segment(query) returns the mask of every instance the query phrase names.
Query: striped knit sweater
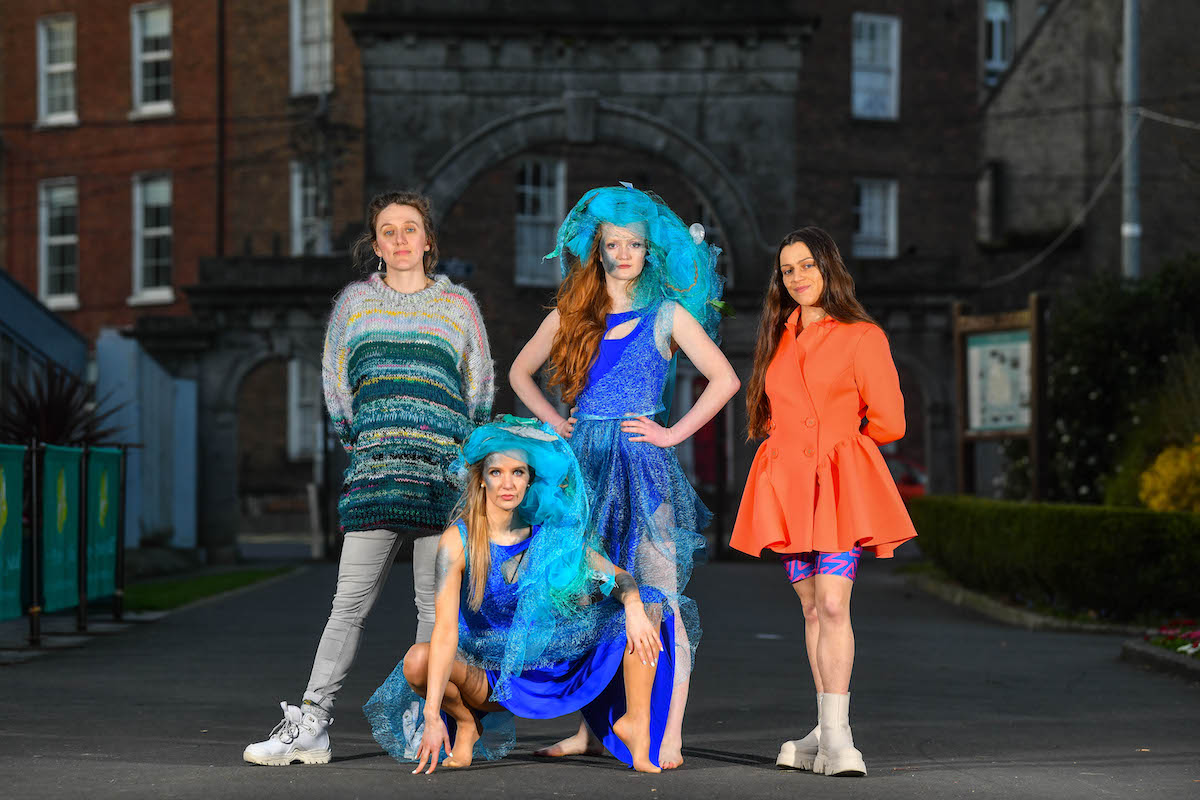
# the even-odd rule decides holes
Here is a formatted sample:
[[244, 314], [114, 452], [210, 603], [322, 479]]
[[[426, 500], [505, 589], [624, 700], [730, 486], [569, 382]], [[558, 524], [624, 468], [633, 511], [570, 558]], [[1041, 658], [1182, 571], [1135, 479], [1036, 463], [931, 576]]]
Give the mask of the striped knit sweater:
[[324, 394], [330, 417], [351, 458], [339, 504], [342, 531], [385, 529], [436, 533], [446, 528], [459, 489], [447, 471], [471, 429], [490, 418], [494, 392], [494, 367], [480, 312], [472, 293], [441, 275], [425, 290], [410, 294], [394, 291], [377, 274], [346, 287], [336, 300], [327, 331], [323, 359]]

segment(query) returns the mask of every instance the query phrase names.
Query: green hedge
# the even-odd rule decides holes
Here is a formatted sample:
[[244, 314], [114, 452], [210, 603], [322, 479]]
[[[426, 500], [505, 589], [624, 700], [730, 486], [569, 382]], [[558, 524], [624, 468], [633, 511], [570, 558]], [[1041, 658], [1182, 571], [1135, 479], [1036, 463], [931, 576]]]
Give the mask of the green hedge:
[[1148, 614], [1200, 613], [1200, 515], [1088, 506], [998, 501], [967, 497], [934, 497], [913, 498], [909, 505], [922, 552], [964, 586], [985, 592], [1005, 594], [1067, 610], [1094, 610], [1108, 619], [1130, 619]]

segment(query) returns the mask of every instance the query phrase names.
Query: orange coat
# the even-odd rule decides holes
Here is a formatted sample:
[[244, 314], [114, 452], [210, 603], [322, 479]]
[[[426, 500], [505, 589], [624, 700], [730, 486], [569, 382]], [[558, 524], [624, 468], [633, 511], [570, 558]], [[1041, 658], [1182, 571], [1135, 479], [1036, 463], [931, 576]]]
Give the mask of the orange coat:
[[891, 557], [896, 546], [917, 536], [893, 479], [877, 445], [900, 439], [905, 431], [903, 399], [887, 339], [879, 326], [863, 322], [845, 324], [828, 317], [799, 331], [799, 307], [786, 321], [786, 328], [766, 372], [765, 388], [771, 407], [770, 436], [760, 445], [751, 467], [730, 543], [734, 549], [758, 556], [764, 548], [782, 553], [848, 551], [857, 543], [880, 557]]

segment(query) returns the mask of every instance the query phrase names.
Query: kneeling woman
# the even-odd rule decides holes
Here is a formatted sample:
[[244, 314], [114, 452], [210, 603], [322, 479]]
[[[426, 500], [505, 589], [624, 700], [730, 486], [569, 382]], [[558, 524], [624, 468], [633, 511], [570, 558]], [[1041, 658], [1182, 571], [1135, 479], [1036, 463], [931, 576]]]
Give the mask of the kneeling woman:
[[442, 765], [462, 768], [478, 757], [491, 759], [505, 756], [513, 743], [511, 718], [554, 718], [580, 709], [611, 754], [642, 772], [658, 772], [658, 751], [670, 703], [674, 621], [668, 616], [658, 628], [649, 621], [633, 578], [600, 555], [586, 528], [588, 502], [580, 469], [568, 445], [547, 425], [513, 416], [478, 428], [463, 445], [463, 462], [469, 467], [458, 520], [441, 535], [436, 564], [435, 624], [431, 642], [415, 644], [364, 708], [377, 741], [398, 760], [418, 762], [415, 772], [434, 771], [443, 746], [448, 754]]

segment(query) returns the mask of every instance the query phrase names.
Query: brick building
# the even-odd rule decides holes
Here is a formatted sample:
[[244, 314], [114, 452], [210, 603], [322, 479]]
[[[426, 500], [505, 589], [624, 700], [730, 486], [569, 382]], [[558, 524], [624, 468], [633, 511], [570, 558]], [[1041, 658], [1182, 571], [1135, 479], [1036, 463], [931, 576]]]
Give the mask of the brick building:
[[[975, 295], [996, 269], [994, 241], [979, 249], [976, 215], [987, 120], [1022, 68], [1022, 39], [1032, 41], [1061, 3], [897, 0], [785, 0], [748, 6], [617, 0], [606, 5], [414, 0], [336, 0], [327, 6], [331, 37], [313, 40], [309, 1], [191, 4], [177, 14], [208, 15], [211, 58], [186, 93], [184, 31], [178, 40], [173, 118], [129, 120], [130, 100], [108, 125], [126, 144], [152, 125], [178, 135], [175, 160], [139, 166], [131, 153], [116, 176], [110, 235], [127, 249], [93, 266], [85, 240], [92, 217], [79, 169], [78, 309], [63, 311], [79, 328], [139, 320], [139, 336], [174, 372], [200, 381], [200, 540], [212, 552], [234, 545], [239, 516], [230, 501], [261, 475], [300, 486], [306, 462], [290, 460], [321, 407], [311, 399], [321, 320], [330, 293], [350, 276], [344, 251], [371, 193], [413, 187], [435, 198], [444, 270], [477, 292], [488, 325], [500, 380], [496, 409], [520, 411], [505, 378], [508, 367], [543, 315], [557, 284], [556, 265], [540, 262], [565, 211], [587, 188], [626, 180], [659, 193], [688, 221], [701, 221], [721, 248], [728, 298], [740, 313], [723, 328], [723, 348], [747, 380], [759, 306], [778, 238], [803, 224], [820, 224], [840, 243], [864, 301], [890, 335], [908, 404], [909, 432], [894, 453], [926, 468], [935, 492], [954, 487], [954, 376], [950, 342], [950, 304]], [[209, 163], [193, 214], [173, 213], [172, 303], [130, 307], [134, 230], [129, 219], [133, 174]], [[45, 180], [75, 174], [51, 160], [50, 136], [88, 143], [88, 98], [80, 102], [80, 123], [41, 129], [10, 76], [14, 63], [31, 72], [9, 45], [14, 28], [29, 40], [40, 19], [86, 5], [47, 2], [4, 21], [5, 202], [12, 206]], [[752, 450], [743, 443], [744, 409], [742, 398], [680, 454], [707, 499], [730, 525]], [[21, 226], [9, 225], [6, 266], [28, 286], [43, 279], [29, 253], [39, 222], [26, 214], [24, 244], [13, 245]], [[91, 286], [104, 269], [126, 282], [107, 310], [89, 310]], [[101, 6], [130, 23], [131, 4], [110, 2], [77, 11], [80, 32]], [[702, 383], [686, 363], [681, 365], [679, 405], [688, 406]], [[305, 63], [333, 65], [326, 71], [296, 67], [296, 53], [315, 54]], [[111, 58], [129, 61], [127, 32]], [[25, 170], [22, 184], [6, 177], [13, 165]], [[209, 105], [182, 114], [185, 99]]]
[[[148, 317], [186, 318], [194, 310], [187, 291], [200, 283], [201, 262], [230, 256], [286, 259], [343, 252], [362, 215], [361, 80], [358, 55], [341, 16], [362, 7], [362, 0], [265, 0], [261, 2], [133, 2], [126, 0], [38, 0], [6, 4], [0, 24], [0, 126], [3, 135], [1, 266], [94, 345], [101, 328], [129, 329]], [[320, 418], [319, 379], [312, 358], [273, 358], [260, 365], [243, 391], [242, 483], [252, 491], [301, 490], [311, 476], [315, 421]]]

